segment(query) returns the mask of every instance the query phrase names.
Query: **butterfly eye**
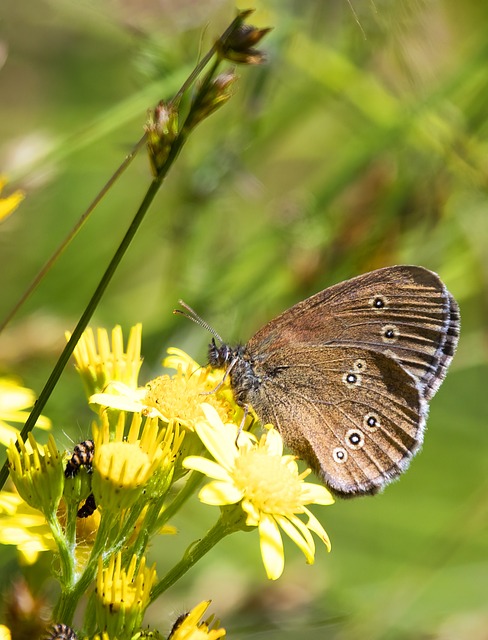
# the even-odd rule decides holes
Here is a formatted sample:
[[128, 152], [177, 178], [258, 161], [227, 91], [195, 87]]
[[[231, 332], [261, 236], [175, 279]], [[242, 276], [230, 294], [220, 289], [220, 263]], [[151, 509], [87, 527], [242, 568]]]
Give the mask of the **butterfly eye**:
[[390, 343], [396, 342], [400, 334], [398, 328], [394, 325], [385, 325], [382, 329], [382, 341]]
[[348, 453], [347, 452], [344, 448], [341, 447], [337, 447], [333, 450], [332, 455], [335, 462], [340, 464], [346, 462], [348, 457]]
[[346, 445], [355, 450], [361, 448], [364, 444], [364, 437], [361, 431], [354, 429], [350, 429], [346, 434]]

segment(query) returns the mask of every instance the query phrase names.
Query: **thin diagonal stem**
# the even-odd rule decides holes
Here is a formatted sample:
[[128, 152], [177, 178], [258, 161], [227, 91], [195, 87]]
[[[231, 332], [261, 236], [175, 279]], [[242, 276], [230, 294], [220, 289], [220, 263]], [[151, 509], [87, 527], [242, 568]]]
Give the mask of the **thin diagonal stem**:
[[90, 215], [116, 181], [122, 174], [132, 161], [138, 151], [146, 140], [147, 134], [145, 133], [125, 158], [118, 168], [87, 208], [76, 223], [50, 257], [41, 268], [34, 278], [0, 324], [0, 334], [15, 315], [20, 308], [30, 296], [69, 244], [80, 230]]
[[[28, 433], [32, 430], [55, 387], [67, 363], [93, 314], [124, 255], [133, 239], [153, 200], [171, 167], [178, 156], [190, 132], [184, 126], [173, 142], [166, 159], [158, 171], [158, 175], [153, 179], [143, 200], [133, 220], [100, 281], [94, 293], [59, 358], [21, 432], [20, 436], [24, 441]], [[188, 89], [189, 81], [193, 82], [217, 50], [214, 44], [207, 54], [197, 66], [172, 101], [174, 105], [181, 96], [181, 91]], [[218, 40], [221, 45], [250, 12], [240, 12]], [[0, 490], [3, 486], [8, 476], [8, 465], [6, 460], [0, 472]], [[214, 73], [220, 61], [220, 56], [213, 68]], [[191, 122], [191, 109], [186, 121]], [[207, 76], [206, 82], [210, 81]]]

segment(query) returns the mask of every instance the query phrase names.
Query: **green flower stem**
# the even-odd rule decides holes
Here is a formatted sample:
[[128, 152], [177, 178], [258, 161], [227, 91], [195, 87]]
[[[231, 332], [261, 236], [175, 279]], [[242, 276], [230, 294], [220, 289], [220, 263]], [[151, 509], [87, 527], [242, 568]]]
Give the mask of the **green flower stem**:
[[[135, 235], [146, 214], [148, 209], [187, 138], [187, 132], [183, 135], [179, 134], [174, 141], [167, 158], [159, 170], [158, 174], [153, 180], [131, 224], [101, 279], [93, 295], [59, 358], [21, 432], [21, 437], [25, 441], [28, 433], [32, 430], [54, 389], [74, 349], [100, 301], [117, 268]], [[195, 80], [216, 51], [216, 45], [213, 46], [196, 67], [173, 100], [173, 104], [178, 102], [182, 94]], [[242, 23], [249, 12], [241, 12], [228, 27], [219, 39], [220, 43], [225, 41]], [[0, 489], [2, 489], [8, 476], [8, 464], [6, 460], [0, 472]]]
[[121, 164], [87, 208], [73, 227], [38, 272], [35, 277], [25, 290], [22, 295], [5, 317], [0, 324], [0, 334], [20, 308], [26, 301], [37, 287], [48, 272], [52, 268], [64, 251], [81, 229], [95, 208], [133, 160], [140, 147], [142, 147], [146, 139], [145, 133], [125, 158]]
[[139, 529], [137, 537], [134, 543], [130, 549], [130, 553], [127, 557], [127, 561], [130, 561], [130, 558], [134, 553], [140, 560], [144, 554], [150, 537], [154, 533], [154, 528], [160, 508], [159, 500], [158, 503], [150, 504], [145, 515], [142, 525]]
[[88, 637], [92, 637], [95, 633], [97, 629], [96, 612], [96, 595], [95, 591], [92, 591], [89, 596], [85, 611], [84, 618], [83, 630]]
[[67, 501], [66, 524], [65, 532], [65, 536], [67, 544], [69, 550], [73, 553], [76, 542], [76, 527], [77, 513], [79, 505], [75, 502], [71, 501]]
[[247, 529], [245, 525], [245, 517], [240, 506], [234, 506], [227, 509], [222, 509], [221, 515], [219, 519], [203, 538], [191, 544], [187, 549], [182, 559], [156, 584], [151, 593], [150, 603], [155, 600], [178, 580], [190, 569], [208, 552], [219, 542], [228, 535], [234, 532]]
[[160, 515], [157, 522], [156, 529], [160, 529], [175, 514], [180, 510], [183, 505], [195, 492], [203, 480], [204, 476], [200, 472], [192, 471], [183, 487], [178, 493], [172, 502], [166, 507], [164, 509]]
[[121, 529], [117, 535], [114, 541], [110, 543], [110, 554], [115, 553], [121, 550], [125, 546], [127, 545], [127, 539], [133, 532], [138, 519], [141, 514], [145, 504], [141, 499], [138, 503], [134, 504], [130, 509]]
[[69, 588], [73, 584], [74, 576], [74, 556], [72, 552], [71, 546], [68, 542], [64, 534], [56, 514], [45, 514], [46, 520], [50, 529], [58, 550], [61, 566], [61, 575], [60, 579], [61, 585]]
[[[32, 430], [46, 403], [53, 391], [76, 345], [79, 341], [116, 270], [143, 220], [148, 209], [159, 189], [165, 176], [163, 171], [159, 176], [153, 179], [139, 209], [101, 279], [93, 295], [59, 358], [21, 432], [21, 438], [25, 441], [29, 432]], [[6, 462], [0, 473], [0, 489], [4, 484], [9, 471]], [[166, 174], [171, 165], [166, 166]]]
[[91, 584], [96, 574], [98, 566], [98, 559], [103, 552], [113, 524], [113, 518], [102, 516], [97, 534], [88, 562], [79, 580], [73, 585], [62, 592], [59, 600], [54, 610], [53, 619], [57, 620], [61, 620], [66, 624], [70, 625], [72, 621], [75, 610], [80, 599]]
[[143, 523], [139, 530], [137, 538], [130, 552], [141, 558], [146, 549], [149, 539], [160, 527], [158, 517], [163, 506], [166, 495], [171, 485], [171, 480], [173, 476], [173, 471], [166, 474], [165, 482], [161, 487], [159, 496], [150, 502]]

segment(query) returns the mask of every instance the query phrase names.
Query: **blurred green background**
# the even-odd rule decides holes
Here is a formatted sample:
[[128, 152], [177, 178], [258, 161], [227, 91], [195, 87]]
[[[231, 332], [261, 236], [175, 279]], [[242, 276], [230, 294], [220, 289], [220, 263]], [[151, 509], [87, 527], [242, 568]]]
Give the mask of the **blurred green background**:
[[[178, 160], [95, 314], [93, 325], [129, 327], [142, 320], [144, 329], [142, 382], [157, 374], [167, 345], [179, 346], [204, 363], [208, 334], [172, 312], [180, 297], [190, 304], [228, 340], [247, 340], [257, 328], [293, 303], [333, 283], [371, 269], [397, 263], [416, 263], [438, 272], [461, 305], [462, 329], [459, 348], [447, 379], [432, 403], [424, 449], [401, 480], [376, 498], [340, 502], [316, 512], [332, 538], [331, 555], [318, 546], [316, 564], [310, 568], [294, 545], [286, 545], [286, 572], [277, 583], [267, 583], [260, 561], [257, 532], [229, 537], [147, 613], [147, 622], [165, 631], [180, 612], [209, 597], [230, 638], [423, 639], [488, 639], [488, 431], [487, 380], [488, 202], [488, 4], [470, 1], [386, 2], [262, 0], [252, 22], [275, 29], [262, 43], [270, 58], [266, 67], [239, 68], [240, 82], [231, 101], [195, 131]], [[200, 56], [235, 15], [235, 4], [224, 0], [209, 1], [3, 0], [0, 27], [0, 170], [28, 192], [26, 202], [0, 228], [0, 318], [7, 311], [141, 135], [148, 108], [174, 92]], [[146, 155], [142, 151], [0, 339], [0, 371], [17, 375], [39, 393], [64, 343], [63, 330], [73, 328], [137, 208], [151, 179]], [[68, 367], [44, 412], [54, 420], [58, 445], [68, 448], [87, 435], [91, 417], [72, 366]], [[179, 537], [160, 539], [152, 548], [162, 576], [180, 550], [210, 527], [218, 513], [194, 500], [177, 522]], [[14, 550], [0, 549], [1, 588], [17, 570]], [[38, 586], [51, 561], [43, 558], [38, 566], [23, 570]]]

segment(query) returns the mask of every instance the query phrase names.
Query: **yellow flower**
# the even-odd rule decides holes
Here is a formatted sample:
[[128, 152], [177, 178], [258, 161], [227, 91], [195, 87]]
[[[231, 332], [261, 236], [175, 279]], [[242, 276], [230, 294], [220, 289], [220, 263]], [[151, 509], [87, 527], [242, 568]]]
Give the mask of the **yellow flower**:
[[113, 384], [115, 389], [119, 384], [133, 391], [137, 391], [138, 377], [142, 361], [140, 354], [141, 350], [141, 343], [142, 325], [138, 324], [131, 328], [126, 351], [124, 351], [122, 329], [117, 325], [112, 331], [112, 343], [111, 345], [107, 330], [99, 328], [97, 332], [97, 342], [91, 328], [86, 329], [74, 351], [76, 366], [81, 376], [88, 397], [105, 391]]
[[177, 619], [168, 637], [168, 640], [217, 640], [227, 635], [224, 628], [216, 629], [220, 622], [214, 621], [212, 615], [205, 621], [199, 621], [209, 606], [211, 601], [203, 601], [192, 609], [188, 614], [184, 614]]
[[[24, 424], [30, 412], [23, 410], [32, 407], [36, 399], [33, 391], [20, 385], [15, 379], [8, 377], [0, 378], [0, 442], [7, 446], [12, 440], [16, 440], [19, 430], [9, 424], [11, 422]], [[51, 426], [51, 420], [41, 415], [36, 422], [36, 426], [43, 429], [49, 429]]]
[[217, 394], [215, 390], [222, 380], [222, 372], [216, 373], [207, 368], [203, 368], [184, 352], [175, 348], [168, 349], [169, 356], [163, 363], [165, 367], [176, 369], [177, 373], [172, 376], [164, 375], [157, 378], [148, 383], [145, 401], [149, 407], [156, 409], [165, 421], [175, 420], [180, 424], [192, 430], [196, 422], [204, 417], [201, 410], [202, 403], [207, 403], [213, 406], [221, 418], [227, 420], [231, 418], [237, 407], [230, 402], [231, 394], [230, 390], [227, 398], [220, 388]]
[[100, 429], [94, 424], [94, 450], [92, 488], [96, 502], [102, 506], [105, 512], [109, 510], [113, 513], [119, 513], [121, 509], [130, 508], [145, 491], [149, 498], [152, 488], [156, 489], [166, 486], [167, 474], [171, 473], [172, 465], [175, 455], [181, 444], [181, 435], [170, 428], [159, 428], [157, 419], [146, 419], [142, 428], [143, 420], [139, 414], [134, 414], [127, 435], [125, 433], [125, 413], [120, 413], [114, 436], [111, 436], [108, 419], [103, 419]]
[[116, 637], [120, 634], [128, 638], [141, 624], [144, 613], [150, 601], [150, 592], [156, 580], [156, 574], [155, 563], [151, 568], [147, 568], [145, 556], [140, 560], [137, 555], [133, 555], [127, 569], [122, 568], [122, 556], [120, 552], [111, 556], [107, 567], [103, 569], [103, 559], [99, 558], [96, 594], [97, 623], [99, 627], [105, 629], [110, 637]]
[[[246, 521], [247, 526], [258, 526], [262, 559], [269, 579], [276, 579], [281, 576], [284, 566], [284, 553], [280, 527], [303, 552], [308, 563], [314, 563], [315, 547], [311, 532], [315, 533], [330, 551], [330, 541], [323, 527], [305, 505], [310, 504], [330, 505], [335, 501], [328, 490], [321, 485], [303, 482], [310, 470], [300, 473], [294, 456], [283, 455], [283, 442], [279, 433], [271, 427], [258, 441], [250, 433], [240, 432], [235, 424], [223, 424], [219, 416], [210, 405], [202, 405], [207, 419], [197, 422], [195, 429], [207, 449], [217, 462], [196, 456], [189, 456], [183, 463], [184, 467], [199, 471], [215, 479], [201, 489], [199, 497], [202, 502], [212, 505], [226, 505], [240, 503], [247, 516]], [[305, 523], [296, 514], [303, 514], [308, 518]]]
[[40, 552], [48, 550], [55, 550], [56, 548], [51, 532], [44, 517], [39, 510], [29, 506], [16, 492], [2, 491], [0, 495], [0, 544], [6, 544], [15, 545], [20, 555], [22, 564], [31, 565], [36, 561]]
[[[0, 198], [0, 221], [8, 217], [19, 205], [26, 195], [21, 190], [17, 190], [9, 196], [5, 198]], [[0, 175], [0, 194], [7, 182], [5, 177]]]
[[53, 436], [49, 435], [48, 444], [43, 446], [37, 444], [32, 434], [30, 432], [25, 443], [18, 437], [17, 448], [12, 441], [7, 450], [9, 465], [10, 475], [20, 495], [29, 505], [42, 511], [48, 520], [54, 517], [63, 492], [64, 482], [64, 472], [63, 457], [57, 449]]
[[134, 388], [122, 383], [111, 383], [104, 393], [98, 393], [91, 396], [88, 402], [116, 409], [142, 414], [151, 417], [158, 417], [167, 422], [173, 421], [192, 430], [196, 421], [202, 419], [201, 404], [206, 402], [214, 406], [222, 419], [228, 420], [238, 409], [232, 401], [232, 394], [228, 387], [214, 394], [216, 388], [222, 380], [222, 372], [216, 373], [207, 368], [202, 367], [181, 350], [171, 347], [168, 351], [170, 355], [164, 362], [165, 367], [177, 369], [177, 374], [160, 376], [149, 382], [145, 388]]

